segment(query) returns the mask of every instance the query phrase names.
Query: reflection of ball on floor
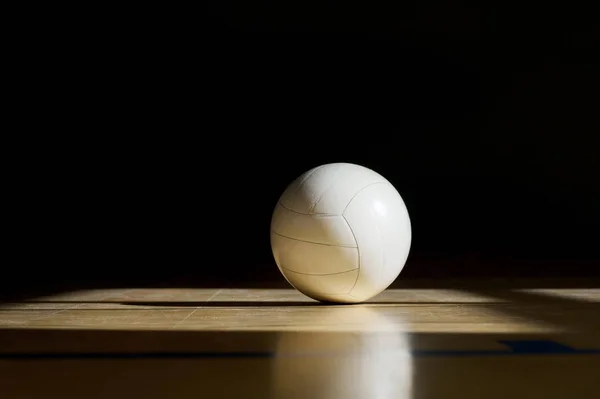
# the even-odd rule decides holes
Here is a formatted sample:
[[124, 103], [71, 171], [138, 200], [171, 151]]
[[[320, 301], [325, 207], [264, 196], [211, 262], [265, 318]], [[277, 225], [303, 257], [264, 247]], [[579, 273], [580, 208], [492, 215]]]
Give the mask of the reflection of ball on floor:
[[392, 398], [405, 399], [414, 397], [413, 392], [414, 369], [409, 335], [403, 330], [404, 322], [397, 314], [390, 318], [376, 307], [362, 306], [333, 306], [324, 311], [311, 312], [311, 316], [303, 320], [310, 325], [304, 326], [310, 331], [279, 331], [276, 336], [275, 356], [271, 359], [272, 363], [270, 385], [274, 397], [293, 399], [371, 398], [375, 399]]
[[392, 184], [376, 172], [361, 166], [345, 163], [335, 163], [320, 166], [306, 172], [288, 186], [276, 206], [271, 223], [271, 246], [276, 263], [288, 282], [302, 293], [316, 300], [332, 302], [353, 303], [365, 301], [380, 293], [395, 280], [403, 268], [409, 253], [411, 241], [411, 228], [409, 216], [403, 200]]

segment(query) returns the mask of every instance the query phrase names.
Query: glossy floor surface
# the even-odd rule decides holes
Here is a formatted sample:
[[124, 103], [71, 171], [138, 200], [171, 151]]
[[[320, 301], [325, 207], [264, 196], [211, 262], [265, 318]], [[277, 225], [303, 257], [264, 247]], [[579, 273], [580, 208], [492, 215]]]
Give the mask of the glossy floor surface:
[[509, 289], [505, 288], [467, 289], [404, 288], [390, 289], [366, 304], [332, 306], [319, 304], [290, 289], [126, 289], [79, 291], [31, 299], [25, 302], [0, 304], [0, 397], [13, 399], [56, 398], [304, 398], [308, 399], [363, 398], [367, 399], [408, 398], [479, 398], [555, 398], [568, 399], [600, 397], [600, 289]]

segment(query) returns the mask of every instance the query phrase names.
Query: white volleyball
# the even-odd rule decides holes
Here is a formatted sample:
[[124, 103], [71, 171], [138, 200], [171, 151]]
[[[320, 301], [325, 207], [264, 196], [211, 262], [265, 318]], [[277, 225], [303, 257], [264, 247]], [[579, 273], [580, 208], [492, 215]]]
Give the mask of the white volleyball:
[[356, 303], [365, 301], [384, 291], [398, 276], [406, 263], [411, 243], [411, 225], [409, 215], [402, 197], [389, 181], [375, 171], [358, 165], [346, 163], [333, 163], [320, 166], [307, 171], [290, 184], [281, 196], [274, 211], [271, 222], [271, 245], [274, 258], [282, 274], [293, 287], [309, 297], [323, 302]]

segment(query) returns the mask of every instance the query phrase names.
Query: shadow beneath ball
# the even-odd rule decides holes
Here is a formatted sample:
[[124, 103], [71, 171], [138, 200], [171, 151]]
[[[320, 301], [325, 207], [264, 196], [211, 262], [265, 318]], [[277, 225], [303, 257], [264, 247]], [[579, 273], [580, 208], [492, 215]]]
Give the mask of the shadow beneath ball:
[[[122, 305], [133, 306], [156, 307], [195, 307], [199, 308], [222, 307], [236, 308], [241, 307], [308, 307], [323, 306], [324, 304], [317, 302], [305, 301], [307, 302], [299, 301], [238, 301], [231, 301], [197, 302], [189, 301], [191, 302], [139, 302], [117, 302]], [[101, 302], [106, 304], [106, 301]]]
[[[159, 301], [149, 302], [150, 301], [142, 302], [134, 301], [136, 302], [113, 302], [122, 305], [130, 306], [153, 307], [188, 307], [201, 308], [222, 307], [226, 308], [255, 307], [265, 308], [272, 307], [337, 307], [360, 306], [397, 305], [409, 305], [416, 302], [373, 302], [351, 303], [324, 302], [312, 301], [231, 301], [197, 302], [192, 301], [186, 302]], [[102, 304], [111, 303], [106, 301], [101, 301]], [[418, 302], [421, 304], [424, 302]]]

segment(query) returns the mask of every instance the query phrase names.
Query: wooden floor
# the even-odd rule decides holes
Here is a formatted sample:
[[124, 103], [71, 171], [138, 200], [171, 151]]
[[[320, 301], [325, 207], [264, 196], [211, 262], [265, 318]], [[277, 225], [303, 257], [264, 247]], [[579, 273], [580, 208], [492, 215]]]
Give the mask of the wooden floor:
[[354, 398], [377, 399], [398, 398], [467, 399], [522, 398], [567, 399], [600, 398], [600, 289], [532, 289], [480, 288], [458, 289], [408, 288], [388, 290], [367, 304], [332, 306], [318, 304], [291, 289], [127, 289], [79, 291], [32, 299], [26, 302], [0, 304], [0, 397], [8, 399], [34, 398], [174, 398], [288, 398], [317, 399]]

